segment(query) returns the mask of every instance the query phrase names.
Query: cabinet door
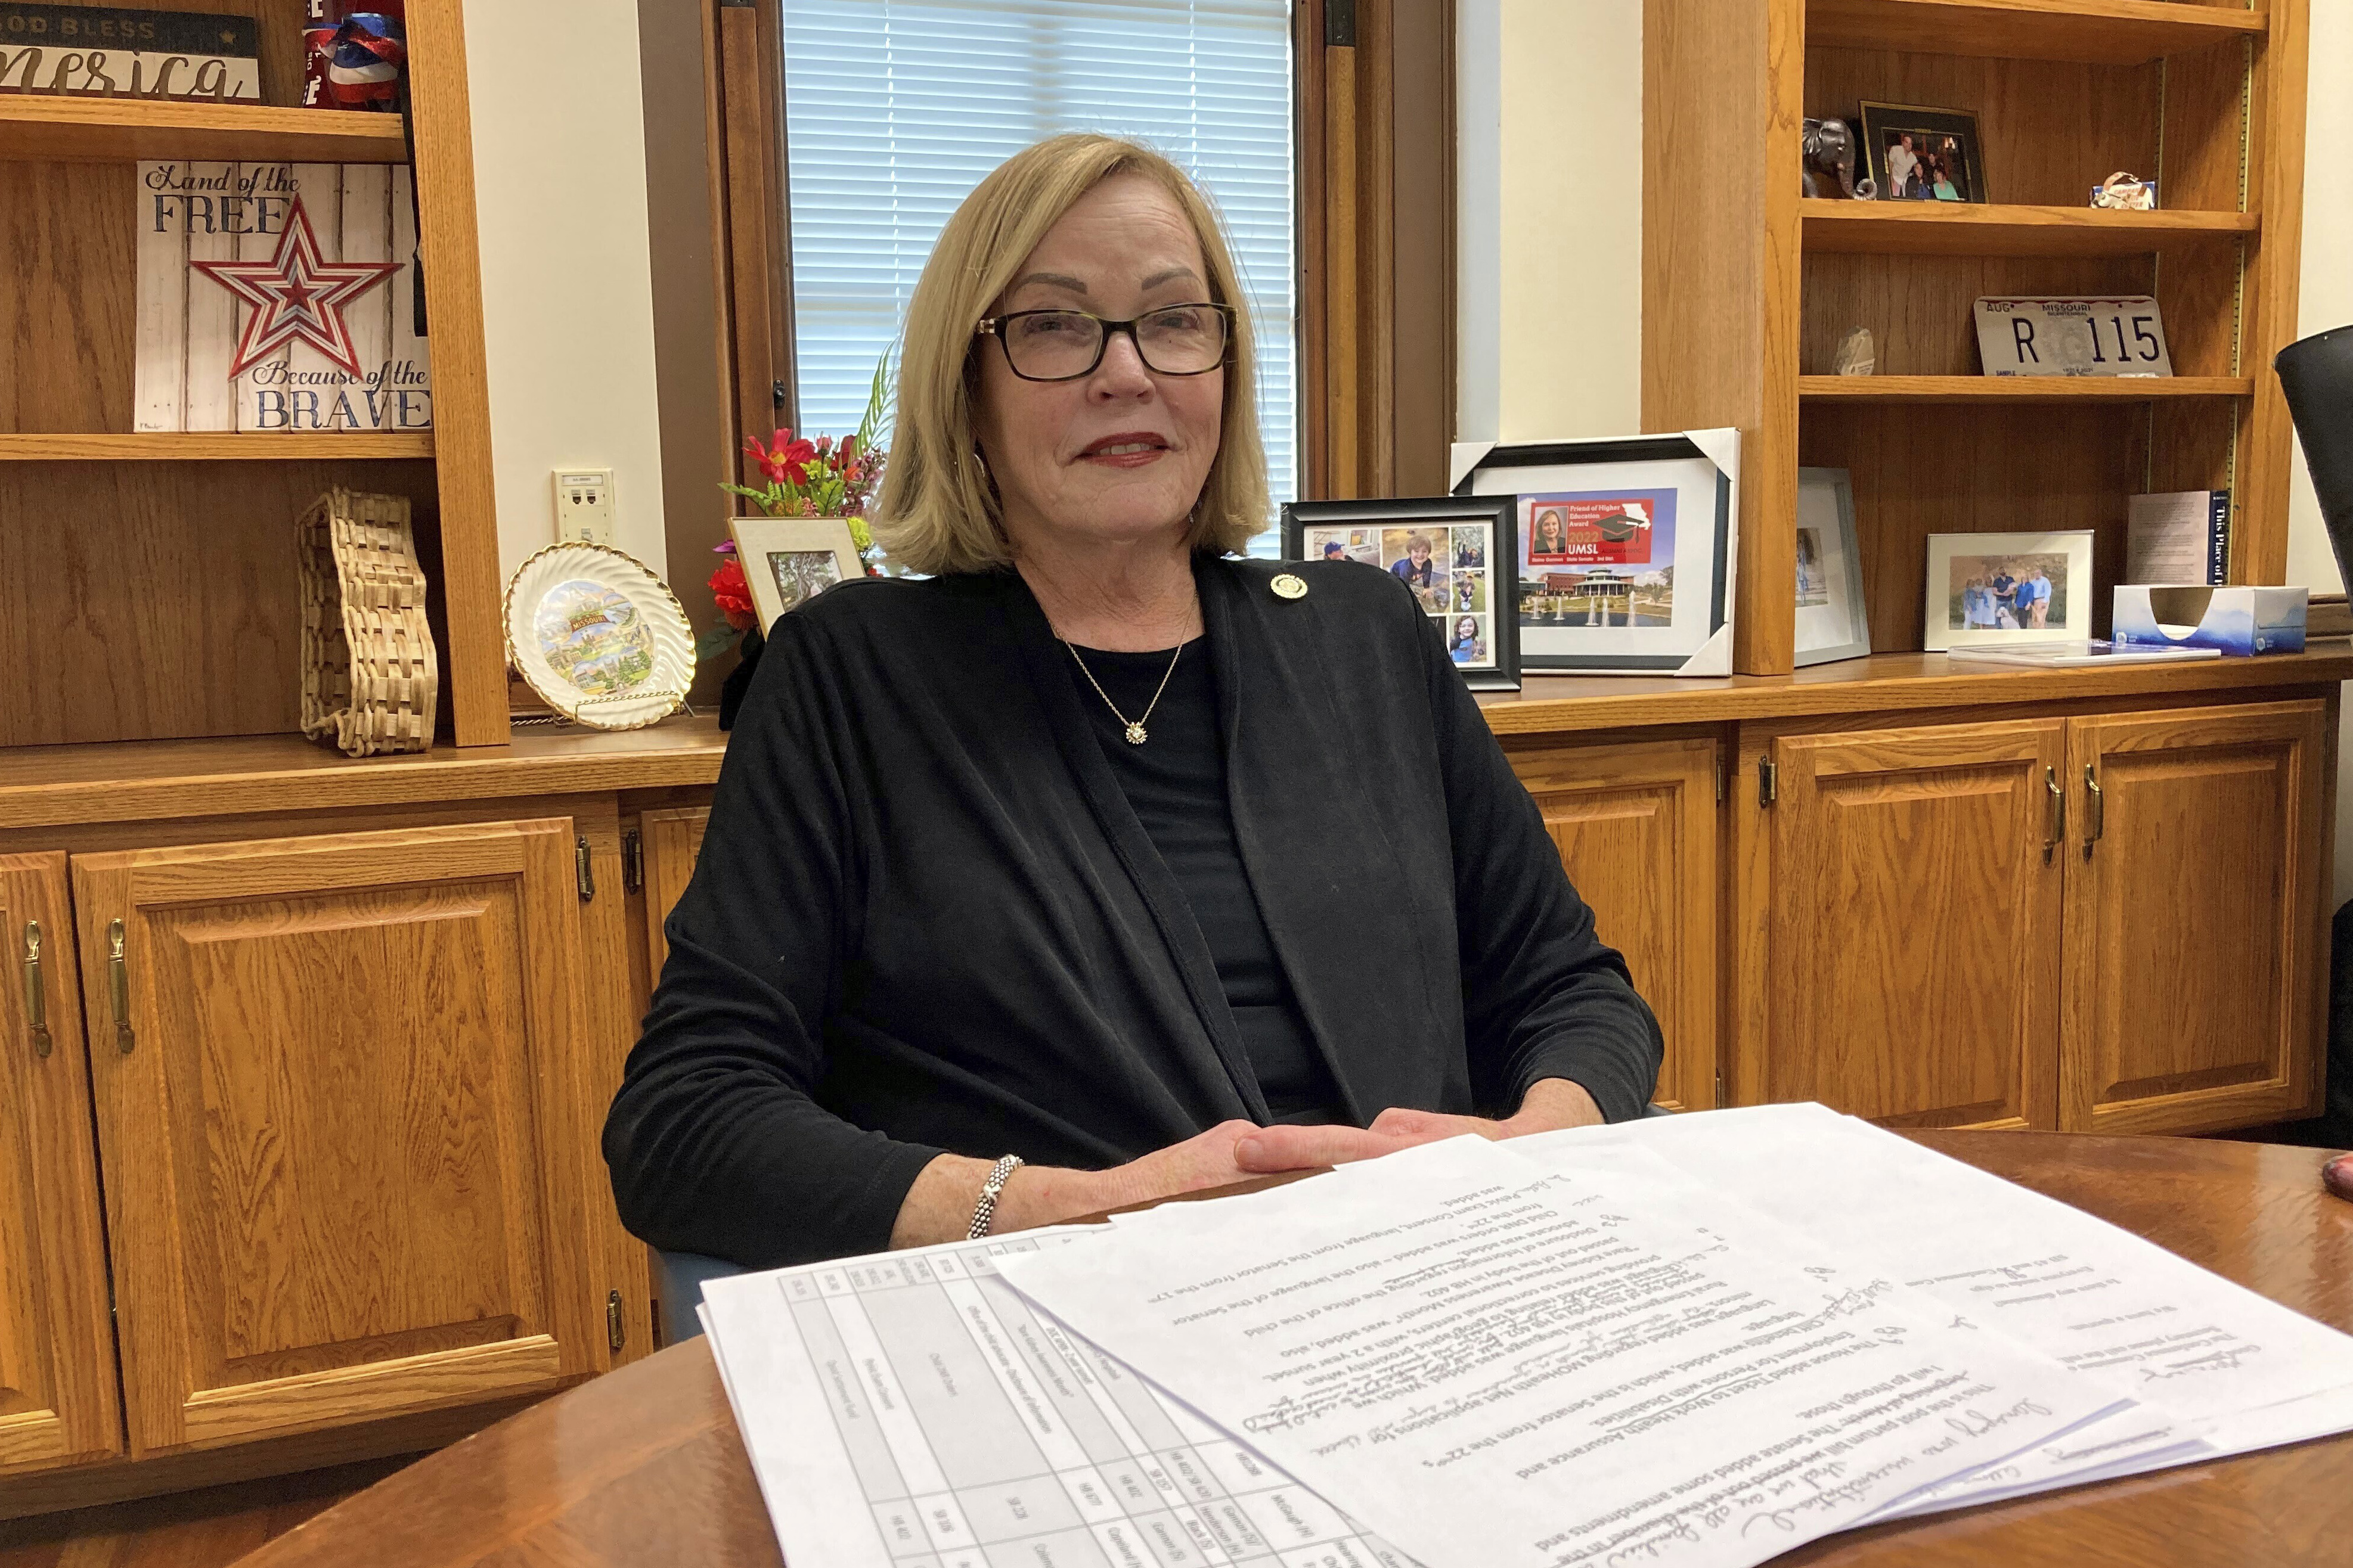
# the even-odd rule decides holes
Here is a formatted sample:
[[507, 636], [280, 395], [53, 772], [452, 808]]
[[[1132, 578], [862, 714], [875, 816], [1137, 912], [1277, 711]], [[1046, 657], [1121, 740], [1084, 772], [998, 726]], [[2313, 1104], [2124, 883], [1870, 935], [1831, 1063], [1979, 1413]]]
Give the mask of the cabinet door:
[[658, 984], [668, 950], [664, 927], [666, 920], [691, 880], [707, 829], [711, 812], [705, 807], [649, 810], [639, 820], [644, 868], [645, 921], [651, 983]]
[[1515, 769], [1536, 800], [1573, 883], [1595, 911], [1599, 936], [1624, 954], [1635, 985], [1659, 1017], [1666, 1047], [1654, 1102], [1677, 1110], [1712, 1107], [1716, 1101], [1718, 865], [1717, 747], [1712, 741], [1686, 741], [1542, 752], [1515, 758]]
[[2288, 1119], [2316, 1110], [2322, 1040], [2317, 1007], [2325, 974], [2323, 773], [2328, 726], [2326, 704], [2317, 700], [2078, 719], [2071, 723], [2070, 782], [2080, 791], [2066, 907], [2067, 1006], [2063, 1059], [2063, 1126], [2103, 1132], [2191, 1131]]
[[586, 1188], [596, 1114], [585, 1082], [581, 944], [571, 823], [556, 819], [76, 856], [73, 865], [130, 1438], [134, 1454], [204, 1447], [554, 1389], [608, 1364], [604, 1287], [596, 1278]]
[[67, 888], [67, 858], [60, 854], [0, 856], [0, 1475], [48, 1468], [120, 1452], [121, 1446], [81, 1021]]
[[2052, 720], [1778, 738], [1770, 746], [1776, 799], [1752, 812], [1770, 847], [1762, 963], [1744, 961], [1743, 987], [1761, 991], [1766, 1026], [1760, 1052], [1740, 1054], [1743, 1100], [1819, 1100], [1842, 1111], [1900, 1126], [2054, 1126], [2063, 879], [2054, 793], [2064, 757], [2063, 721]]

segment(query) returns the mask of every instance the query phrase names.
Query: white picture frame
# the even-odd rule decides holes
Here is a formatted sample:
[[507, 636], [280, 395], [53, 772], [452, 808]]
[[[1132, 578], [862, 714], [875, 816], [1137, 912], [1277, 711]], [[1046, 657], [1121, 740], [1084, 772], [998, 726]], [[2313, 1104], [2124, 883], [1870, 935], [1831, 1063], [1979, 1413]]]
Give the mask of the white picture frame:
[[1798, 477], [1794, 665], [1801, 668], [1869, 656], [1872, 647], [1850, 472], [1843, 468], [1799, 468]]
[[[1933, 652], [1966, 647], [2083, 640], [2092, 637], [2097, 586], [2094, 577], [2094, 533], [2090, 531], [1929, 535], [1926, 542], [1923, 649]], [[2040, 614], [2021, 612], [2017, 589], [2039, 577], [2053, 588]]]
[[826, 589], [864, 575], [866, 570], [845, 518], [738, 516], [729, 521], [739, 563], [752, 596], [759, 631], [765, 639], [778, 619]]

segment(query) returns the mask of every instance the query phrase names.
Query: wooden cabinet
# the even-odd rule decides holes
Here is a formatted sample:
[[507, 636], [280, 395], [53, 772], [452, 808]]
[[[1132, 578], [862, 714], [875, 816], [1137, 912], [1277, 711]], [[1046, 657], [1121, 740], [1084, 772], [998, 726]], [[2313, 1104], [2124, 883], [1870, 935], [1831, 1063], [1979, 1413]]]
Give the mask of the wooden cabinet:
[[2324, 702], [2305, 701], [2077, 719], [2070, 722], [2069, 781], [2082, 792], [2068, 869], [2062, 1126], [2101, 1132], [2189, 1131], [2309, 1115], [2317, 1108], [2320, 1024], [2314, 1007], [2326, 965], [2323, 889], [2328, 879], [2322, 809], [2329, 724]]
[[117, 1397], [65, 855], [0, 855], [0, 1475], [57, 1467], [119, 1452], [122, 1442]]
[[2065, 762], [2064, 722], [2056, 719], [1778, 737], [1755, 755], [1744, 812], [1745, 868], [1742, 986], [1747, 1028], [1736, 1054], [1736, 1095], [1740, 1103], [1812, 1100], [1889, 1124], [1906, 1126], [2053, 1126], [2063, 883], [2060, 771]]
[[638, 828], [645, 905], [644, 924], [648, 951], [649, 984], [658, 983], [668, 951], [664, 927], [667, 918], [691, 880], [709, 824], [709, 807], [649, 809], [641, 815]]
[[574, 826], [548, 819], [79, 855], [72, 867], [120, 1336], [123, 1394], [132, 1455], [226, 1445], [553, 1389], [608, 1365], [607, 1308], [592, 1216], [609, 1205], [592, 1135], [609, 1084], [588, 1083]]
[[1741, 929], [1733, 1097], [1740, 1103], [1809, 1099], [1894, 1125], [2024, 1125], [2109, 1132], [2195, 1132], [2308, 1116], [2319, 1102], [2333, 715], [2325, 699], [1928, 727], [1746, 737], [1739, 844]]
[[1719, 862], [1718, 748], [1713, 740], [1689, 740], [1525, 752], [1514, 758], [1515, 770], [1535, 797], [1574, 884], [1595, 911], [1599, 937], [1624, 953], [1634, 983], [1659, 1017], [1666, 1047], [1654, 1102], [1676, 1110], [1716, 1104], [1718, 892]]

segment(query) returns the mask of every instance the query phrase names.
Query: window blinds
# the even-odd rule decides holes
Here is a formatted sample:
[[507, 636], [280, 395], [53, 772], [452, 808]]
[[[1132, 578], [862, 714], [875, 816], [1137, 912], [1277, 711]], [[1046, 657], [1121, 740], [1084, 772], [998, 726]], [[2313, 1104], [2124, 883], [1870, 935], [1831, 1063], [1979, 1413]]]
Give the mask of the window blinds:
[[1292, 79], [1289, 0], [783, 0], [799, 409], [807, 430], [844, 434], [859, 423], [877, 360], [895, 342], [912, 290], [946, 216], [988, 171], [1025, 145], [1064, 130], [1095, 130], [1141, 138], [1194, 174], [1222, 214], [1258, 325], [1260, 410], [1275, 501], [1295, 496], [1296, 437]]

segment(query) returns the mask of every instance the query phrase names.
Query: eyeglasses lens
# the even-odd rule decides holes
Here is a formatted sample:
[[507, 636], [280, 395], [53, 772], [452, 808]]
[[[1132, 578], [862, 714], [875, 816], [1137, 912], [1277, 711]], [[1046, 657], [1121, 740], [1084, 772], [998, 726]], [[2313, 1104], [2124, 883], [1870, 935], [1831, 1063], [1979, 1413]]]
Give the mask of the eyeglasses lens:
[[[1044, 381], [1083, 376], [1100, 362], [1104, 329], [1100, 321], [1082, 312], [1052, 310], [1023, 313], [1007, 321], [1002, 338], [1014, 370], [1025, 376]], [[1204, 307], [1181, 306], [1153, 312], [1134, 322], [1134, 342], [1146, 368], [1166, 374], [1198, 374], [1215, 367], [1223, 360], [1228, 328], [1222, 312]]]

